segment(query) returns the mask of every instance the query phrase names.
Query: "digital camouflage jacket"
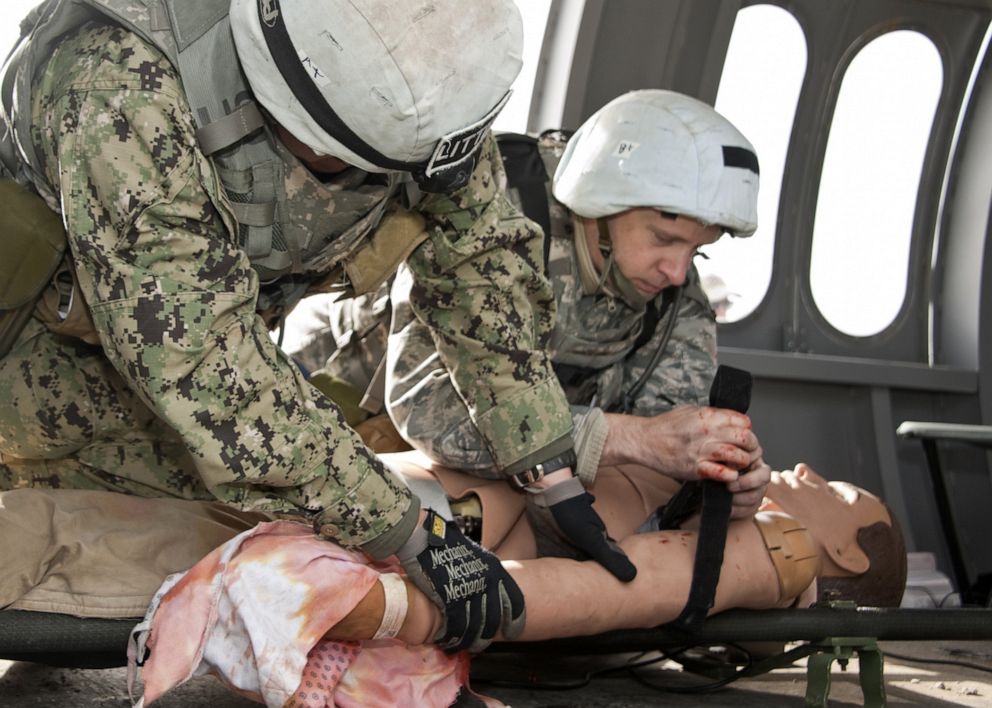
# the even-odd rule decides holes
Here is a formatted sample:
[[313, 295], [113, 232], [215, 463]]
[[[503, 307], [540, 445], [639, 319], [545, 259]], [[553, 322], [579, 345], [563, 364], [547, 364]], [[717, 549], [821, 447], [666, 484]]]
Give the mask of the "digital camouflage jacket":
[[[337, 410], [306, 384], [298, 369], [271, 343], [265, 323], [257, 314], [260, 280], [236, 223], [232, 201], [213, 162], [198, 147], [195, 128], [179, 74], [158, 48], [123, 27], [96, 21], [70, 34], [60, 43], [35, 82], [32, 93], [32, 142], [39, 161], [35, 168], [60, 203], [79, 286], [94, 320], [104, 355], [140, 400], [180, 438], [202, 484], [213, 496], [251, 508], [311, 514], [323, 534], [387, 554], [406, 538], [391, 533], [416, 511], [409, 494], [347, 428]], [[407, 259], [416, 284], [410, 302], [425, 322], [468, 410], [500, 465], [509, 469], [535, 455], [544, 460], [568, 441], [571, 425], [567, 404], [544, 349], [551, 330], [551, 293], [543, 273], [540, 233], [505, 199], [502, 168], [491, 141], [468, 185], [453, 195], [429, 195], [414, 207], [425, 219], [426, 240]], [[325, 183], [316, 179], [283, 150], [288, 169], [282, 186], [291, 205], [297, 195], [324, 205], [290, 219], [310, 230], [342, 228], [341, 211], [351, 219], [399, 196], [388, 181], [353, 170]], [[24, 455], [16, 425], [0, 429], [5, 457]], [[330, 276], [338, 264], [331, 259], [311, 276]], [[154, 487], [167, 492], [174, 480], [159, 480]], [[312, 277], [309, 288], [327, 283]]]
[[[550, 194], [550, 182], [548, 192], [551, 219], [548, 270], [558, 310], [549, 347], [556, 370], [577, 417], [591, 404], [608, 411], [617, 410], [626, 395], [647, 370], [671, 328], [659, 359], [632, 400], [629, 414], [651, 416], [681, 405], [706, 405], [710, 386], [716, 369], [716, 322], [695, 268], [691, 268], [678, 306], [665, 307], [663, 292], [652, 305], [662, 316], [652, 323], [644, 303], [632, 303], [603, 291], [587, 292], [581, 281], [575, 243], [575, 217]], [[390, 293], [393, 310], [386, 371], [386, 400], [391, 418], [404, 437], [437, 461], [491, 477], [491, 457], [451, 383], [444, 359], [408, 303], [416, 290], [411, 278], [401, 270]], [[549, 175], [553, 173], [565, 144], [555, 133], [541, 139], [539, 146]], [[344, 302], [337, 307], [355, 321], [359, 320]], [[511, 199], [520, 200], [511, 189]]]

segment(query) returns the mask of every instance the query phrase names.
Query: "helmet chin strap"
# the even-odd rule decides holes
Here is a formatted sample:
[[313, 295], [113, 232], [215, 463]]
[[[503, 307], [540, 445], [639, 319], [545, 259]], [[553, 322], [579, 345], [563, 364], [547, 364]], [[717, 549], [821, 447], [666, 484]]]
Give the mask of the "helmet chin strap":
[[597, 224], [599, 240], [598, 247], [605, 257], [605, 261], [595, 289], [598, 293], [602, 288], [604, 292], [608, 292], [604, 287], [609, 276], [615, 265], [615, 256], [612, 247], [612, 243], [609, 236], [609, 230], [606, 218], [597, 218]]
[[302, 108], [319, 127], [325, 133], [345, 148], [369, 163], [383, 169], [408, 172], [424, 192], [445, 193], [456, 191], [467, 184], [480, 156], [489, 129], [498, 114], [508, 101], [512, 91], [507, 91], [502, 97], [484, 116], [467, 127], [450, 132], [440, 137], [431, 156], [425, 160], [414, 162], [392, 158], [384, 154], [357, 134], [335, 111], [308, 70], [300, 60], [301, 54], [293, 42], [285, 23], [283, 13], [276, 7], [274, 13], [265, 14], [263, 5], [258, 3], [259, 23], [269, 53], [283, 80]]
[[608, 219], [604, 218], [597, 218], [598, 246], [605, 261], [602, 268], [597, 268], [593, 260], [583, 221], [577, 217], [574, 232], [574, 243], [578, 265], [578, 273], [585, 295], [592, 295], [603, 293], [609, 297], [622, 299], [635, 308], [645, 307], [652, 298], [644, 295], [622, 273], [616, 262], [609, 231]]

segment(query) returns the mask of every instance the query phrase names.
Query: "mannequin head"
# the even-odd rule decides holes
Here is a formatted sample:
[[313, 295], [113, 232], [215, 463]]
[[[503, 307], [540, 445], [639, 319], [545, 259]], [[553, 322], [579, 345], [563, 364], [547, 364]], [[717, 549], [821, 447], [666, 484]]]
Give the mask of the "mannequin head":
[[828, 482], [807, 465], [801, 462], [794, 469], [773, 473], [763, 509], [783, 511], [801, 520], [814, 538], [821, 560], [821, 572], [818, 580], [820, 600], [829, 599], [832, 590], [842, 599], [849, 599], [866, 606], [899, 606], [905, 585], [906, 577], [906, 551], [899, 524], [887, 507], [877, 496], [850, 483], [838, 481]]

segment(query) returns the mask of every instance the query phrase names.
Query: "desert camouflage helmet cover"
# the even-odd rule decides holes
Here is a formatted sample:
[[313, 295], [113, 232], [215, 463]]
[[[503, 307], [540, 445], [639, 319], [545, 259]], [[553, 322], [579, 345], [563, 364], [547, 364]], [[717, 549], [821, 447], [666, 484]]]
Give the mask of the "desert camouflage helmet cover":
[[606, 217], [635, 207], [650, 207], [695, 218], [705, 224], [717, 224], [740, 238], [752, 235], [757, 227], [758, 161], [752, 144], [726, 119], [707, 104], [683, 94], [662, 90], [641, 90], [627, 93], [611, 101], [590, 117], [569, 140], [552, 182], [555, 197], [575, 213], [588, 218]]
[[387, 0], [231, 0], [230, 20], [239, 58], [255, 96], [278, 123], [309, 147], [370, 171], [408, 168], [390, 162], [441, 164], [469, 156], [504, 103], [521, 66], [522, 22], [513, 0], [441, 0], [396, 2]]

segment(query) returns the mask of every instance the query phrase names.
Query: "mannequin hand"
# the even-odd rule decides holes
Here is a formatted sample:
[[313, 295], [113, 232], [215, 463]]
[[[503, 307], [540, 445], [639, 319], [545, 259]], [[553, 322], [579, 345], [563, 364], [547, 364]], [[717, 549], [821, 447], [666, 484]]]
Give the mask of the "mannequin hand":
[[756, 462], [741, 472], [737, 479], [727, 484], [728, 489], [733, 493], [731, 519], [737, 519], [750, 518], [758, 511], [771, 478], [771, 469], [760, 457]]

